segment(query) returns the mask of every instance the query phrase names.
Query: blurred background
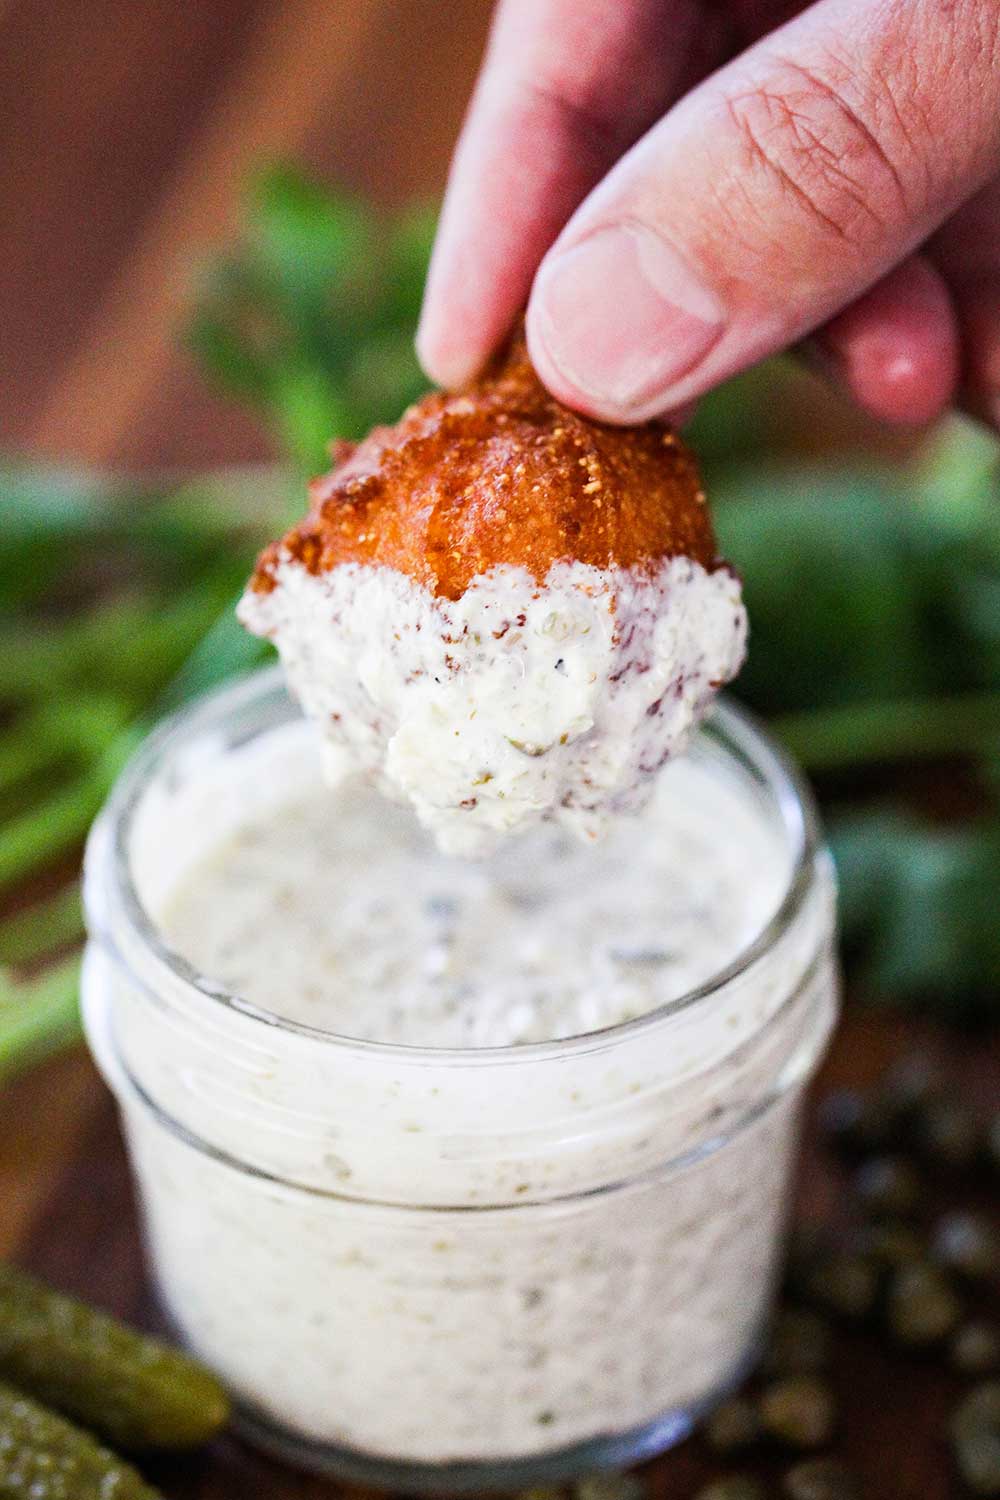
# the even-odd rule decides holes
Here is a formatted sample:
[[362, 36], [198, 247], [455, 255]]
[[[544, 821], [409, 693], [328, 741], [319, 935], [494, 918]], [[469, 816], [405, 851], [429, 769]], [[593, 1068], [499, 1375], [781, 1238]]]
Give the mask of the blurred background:
[[2, 0], [0, 18], [0, 449], [101, 466], [193, 466], [251, 458], [266, 452], [259, 426], [234, 405], [211, 400], [177, 339], [187, 316], [193, 275], [207, 249], [236, 232], [246, 179], [263, 160], [296, 159], [322, 177], [385, 207], [438, 196], [490, 17], [489, 0], [153, 0]]

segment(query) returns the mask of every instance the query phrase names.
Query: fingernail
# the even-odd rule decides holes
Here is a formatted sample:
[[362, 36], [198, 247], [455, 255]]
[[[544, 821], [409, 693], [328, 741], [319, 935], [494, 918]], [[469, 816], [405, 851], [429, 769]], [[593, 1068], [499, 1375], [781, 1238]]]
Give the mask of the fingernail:
[[554, 372], [605, 415], [627, 416], [669, 398], [672, 388], [699, 363], [718, 340], [725, 322], [725, 312], [715, 293], [705, 287], [682, 256], [659, 235], [645, 226], [628, 223], [601, 229], [552, 260], [541, 272], [531, 304], [535, 330]]
[[469, 352], [464, 346], [450, 347], [440, 338], [435, 338], [422, 322], [418, 328], [414, 343], [418, 361], [433, 383], [447, 390], [456, 390], [467, 384], [479, 371], [483, 361], [470, 356]]

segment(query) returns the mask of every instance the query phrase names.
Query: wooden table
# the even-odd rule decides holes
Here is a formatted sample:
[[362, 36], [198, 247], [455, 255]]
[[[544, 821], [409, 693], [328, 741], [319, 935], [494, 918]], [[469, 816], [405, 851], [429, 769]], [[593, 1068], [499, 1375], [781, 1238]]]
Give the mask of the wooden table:
[[[68, 1290], [91, 1299], [140, 1324], [150, 1324], [151, 1313], [128, 1174], [111, 1100], [84, 1054], [78, 1050], [19, 1079], [0, 1094], [0, 1255], [10, 1256]], [[960, 1496], [941, 1434], [959, 1383], [926, 1363], [891, 1360], [873, 1336], [857, 1333], [838, 1346], [835, 1380], [844, 1408], [841, 1450], [866, 1476], [870, 1500], [949, 1500]], [[914, 1041], [939, 1049], [952, 1068], [962, 1095], [985, 1110], [1000, 1099], [1000, 1042], [967, 1041], [859, 1012], [844, 1020], [818, 1087], [873, 1081], [887, 1062]], [[227, 1438], [193, 1459], [149, 1466], [148, 1472], [170, 1500], [357, 1500], [367, 1492], [292, 1473]], [[642, 1469], [650, 1500], [688, 1500], [718, 1469], [696, 1439]], [[838, 1195], [838, 1168], [809, 1140], [801, 1171], [800, 1214], [823, 1214]]]
[[200, 261], [233, 232], [248, 177], [262, 162], [293, 157], [333, 182], [387, 204], [438, 196], [490, 20], [491, 0], [85, 0], [0, 0], [0, 452], [35, 451], [58, 461], [137, 467], [231, 462], [260, 457], [266, 445], [258, 425], [235, 405], [209, 397], [179, 338]]

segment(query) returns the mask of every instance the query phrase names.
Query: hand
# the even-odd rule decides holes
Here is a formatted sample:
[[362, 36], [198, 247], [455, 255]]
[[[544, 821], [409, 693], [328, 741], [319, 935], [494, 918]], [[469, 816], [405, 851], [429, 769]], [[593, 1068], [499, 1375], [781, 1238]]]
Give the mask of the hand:
[[890, 422], [928, 422], [960, 395], [967, 407], [1000, 426], [1000, 6], [996, 0], [651, 0], [500, 0], [485, 61], [456, 153], [427, 287], [418, 347], [428, 373], [444, 385], [458, 385], [481, 366], [526, 303], [529, 347], [542, 380], [566, 403], [610, 422], [634, 422], [682, 408], [731, 374], [812, 334], [821, 361], [865, 408]]

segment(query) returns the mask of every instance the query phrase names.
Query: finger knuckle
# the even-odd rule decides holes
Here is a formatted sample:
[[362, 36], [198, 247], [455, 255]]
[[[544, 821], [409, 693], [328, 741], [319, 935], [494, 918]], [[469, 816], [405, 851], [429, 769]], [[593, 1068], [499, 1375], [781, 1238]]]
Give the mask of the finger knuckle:
[[905, 19], [886, 39], [887, 58], [878, 60], [903, 113], [922, 130], [925, 151], [934, 168], [929, 173], [939, 190], [954, 182], [986, 175], [1000, 167], [1000, 133], [996, 128], [997, 107], [1000, 102], [1000, 25], [996, 0], [940, 0], [932, 9], [926, 1], [904, 11]]
[[787, 61], [765, 81], [736, 93], [726, 102], [729, 119], [738, 136], [740, 171], [757, 180], [764, 179], [765, 193], [754, 196], [768, 202], [776, 186], [814, 230], [818, 229], [848, 246], [862, 248], [881, 237], [892, 224], [904, 222], [910, 211], [904, 140], [890, 142], [881, 123], [875, 124], [875, 110], [862, 108], [851, 99], [851, 93], [815, 71]]
[[995, 0], [939, 0], [939, 17], [941, 24], [940, 48], [945, 66], [949, 67], [966, 82], [994, 76], [1000, 64], [1000, 31]]

